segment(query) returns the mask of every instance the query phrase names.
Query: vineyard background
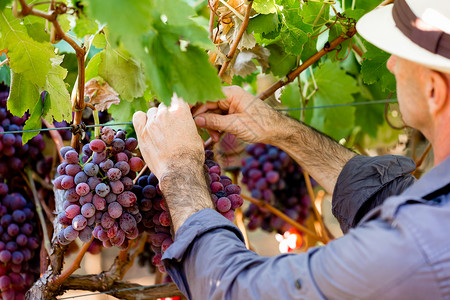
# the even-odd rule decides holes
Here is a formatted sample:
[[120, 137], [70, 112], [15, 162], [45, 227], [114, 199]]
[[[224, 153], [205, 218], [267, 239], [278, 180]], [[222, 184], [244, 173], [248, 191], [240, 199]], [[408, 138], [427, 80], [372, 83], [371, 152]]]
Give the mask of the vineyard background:
[[[207, 0], [191, 0], [111, 1], [91, 0], [51, 1], [1, 0], [0, 5], [0, 82], [11, 87], [6, 108], [17, 117], [27, 116], [23, 129], [22, 142], [26, 143], [38, 134], [40, 129], [81, 124], [121, 124], [131, 138], [135, 134], [130, 122], [135, 111], [147, 109], [160, 103], [169, 104], [174, 92], [192, 105], [222, 98], [221, 86], [240, 85], [277, 109], [327, 134], [347, 147], [365, 155], [406, 154], [422, 165], [417, 176], [430, 165], [431, 157], [421, 164], [429, 148], [420, 133], [402, 128], [401, 118], [395, 103], [395, 82], [385, 65], [389, 55], [364, 41], [356, 32], [355, 24], [362, 15], [380, 5], [385, 5], [392, 1], [366, 0]], [[45, 296], [56, 296], [64, 289], [109, 290], [113, 287], [135, 287], [123, 281], [143, 272], [135, 266], [125, 275], [133, 260], [142, 249], [144, 238], [140, 237], [130, 249], [119, 253], [117, 249], [102, 251], [102, 269], [82, 269], [80, 274], [95, 274], [113, 267], [102, 276], [72, 276], [79, 262], [91, 266], [92, 258], [88, 255], [82, 259], [88, 247], [80, 245], [62, 267], [65, 248], [57, 244], [57, 239], [49, 234], [41, 249], [41, 279], [33, 288], [30, 299], [40, 299]], [[225, 138], [214, 146], [206, 131], [201, 131], [207, 147], [214, 149], [221, 165], [237, 183], [243, 177], [237, 173], [242, 158], [246, 156], [242, 142]], [[42, 153], [58, 161], [57, 149], [69, 144], [80, 150], [84, 127], [78, 126], [72, 137], [69, 130], [52, 131], [44, 137], [47, 146]], [[328, 234], [314, 204], [309, 218], [303, 224], [312, 234], [302, 235], [303, 244], [298, 251], [328, 242]], [[276, 255], [278, 244], [273, 235], [260, 231], [256, 235], [251, 233], [249, 240], [259, 254]], [[155, 295], [150, 288], [138, 292], [131, 290], [116, 294], [129, 299], [137, 298], [139, 293]], [[244, 211], [250, 203], [265, 205], [241, 184], [244, 189], [242, 196], [247, 200]], [[330, 216], [323, 216], [333, 236], [339, 236], [339, 230]], [[41, 185], [50, 185], [54, 171], [35, 179]], [[312, 199], [321, 199], [320, 186], [304, 192]], [[62, 211], [63, 194], [55, 192], [55, 211]], [[44, 218], [49, 226], [41, 226], [51, 233], [52, 212], [46, 211]], [[55, 237], [62, 227], [54, 222]], [[322, 206], [331, 205], [327, 194]], [[162, 286], [176, 293], [172, 284]], [[51, 254], [50, 262], [46, 260], [46, 251]], [[99, 135], [88, 129], [88, 136]], [[268, 252], [266, 244], [275, 245]], [[309, 175], [304, 173], [305, 180], [309, 183]], [[146, 285], [152, 282], [146, 280], [139, 283]], [[71, 141], [62, 141], [65, 134]], [[36, 203], [45, 202], [42, 196]], [[243, 217], [237, 212], [238, 222]]]

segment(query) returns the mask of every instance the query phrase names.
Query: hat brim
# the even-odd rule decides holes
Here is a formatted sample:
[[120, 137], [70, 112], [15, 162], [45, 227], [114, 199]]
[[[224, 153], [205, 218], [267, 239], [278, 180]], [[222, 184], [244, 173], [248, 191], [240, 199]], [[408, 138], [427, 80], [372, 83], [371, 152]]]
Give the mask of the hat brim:
[[392, 9], [393, 5], [389, 5], [384, 7], [378, 8], [363, 16], [358, 22], [356, 26], [358, 33], [368, 41], [379, 48], [387, 52], [430, 68], [436, 70], [446, 73], [450, 73], [450, 60], [442, 56], [433, 53], [415, 44], [400, 31], [396, 26], [392, 16]]

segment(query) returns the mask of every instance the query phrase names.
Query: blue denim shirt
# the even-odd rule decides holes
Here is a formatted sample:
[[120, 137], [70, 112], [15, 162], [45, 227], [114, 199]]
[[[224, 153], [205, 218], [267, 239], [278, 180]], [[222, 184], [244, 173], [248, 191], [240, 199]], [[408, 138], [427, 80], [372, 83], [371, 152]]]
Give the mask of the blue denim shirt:
[[[204, 209], [191, 216], [177, 232], [174, 244], [167, 249], [163, 257], [166, 268], [181, 291], [190, 299], [359, 299], [450, 299], [450, 196], [449, 192], [450, 176], [450, 157], [429, 172], [416, 182], [406, 173], [411, 168], [411, 164], [393, 156], [374, 158], [358, 156], [348, 162], [339, 177], [333, 201], [333, 210], [347, 234], [325, 246], [311, 249], [306, 253], [281, 255], [274, 257], [262, 257], [246, 249], [240, 232], [234, 225], [212, 209]], [[380, 200], [382, 196], [389, 195], [404, 190], [399, 196], [391, 196], [384, 201]], [[361, 220], [355, 221], [359, 214]], [[363, 211], [373, 208], [367, 213]]]

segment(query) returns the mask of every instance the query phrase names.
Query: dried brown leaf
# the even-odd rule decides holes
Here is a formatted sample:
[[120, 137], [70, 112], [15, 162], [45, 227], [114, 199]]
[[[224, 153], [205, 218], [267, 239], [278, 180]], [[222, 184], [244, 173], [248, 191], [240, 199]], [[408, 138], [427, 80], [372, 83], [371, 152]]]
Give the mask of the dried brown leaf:
[[90, 98], [89, 102], [95, 106], [98, 111], [103, 111], [109, 108], [113, 104], [119, 104], [121, 100], [118, 96], [119, 94], [105, 81], [101, 82], [94, 78], [85, 83], [85, 95]]

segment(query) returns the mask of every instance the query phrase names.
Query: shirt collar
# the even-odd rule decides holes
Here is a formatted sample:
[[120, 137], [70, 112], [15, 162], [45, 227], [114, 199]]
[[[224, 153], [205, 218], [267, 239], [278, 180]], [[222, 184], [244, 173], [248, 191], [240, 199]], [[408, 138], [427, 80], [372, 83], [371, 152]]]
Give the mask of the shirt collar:
[[423, 198], [427, 195], [444, 187], [450, 183], [450, 155], [442, 162], [435, 167], [422, 177], [415, 183], [407, 189], [402, 194], [402, 196], [411, 196]]

